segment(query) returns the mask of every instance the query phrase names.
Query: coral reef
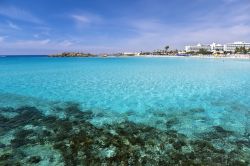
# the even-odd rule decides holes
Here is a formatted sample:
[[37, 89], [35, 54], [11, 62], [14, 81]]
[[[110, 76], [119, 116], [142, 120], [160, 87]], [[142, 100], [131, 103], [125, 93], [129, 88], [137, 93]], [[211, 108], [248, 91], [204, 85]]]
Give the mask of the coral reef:
[[[211, 130], [198, 135], [197, 138], [191, 138], [171, 128], [180, 122], [177, 118], [166, 120], [166, 130], [162, 130], [142, 124], [135, 123], [127, 120], [119, 123], [107, 124], [100, 127], [94, 126], [90, 122], [94, 115], [91, 110], [82, 111], [77, 103], [69, 103], [64, 107], [57, 107], [53, 109], [55, 115], [46, 116], [38, 109], [34, 107], [6, 108], [0, 108], [0, 165], [93, 165], [231, 165], [250, 165], [250, 140], [248, 135], [240, 136], [229, 130], [225, 129], [221, 126], [211, 126]], [[197, 108], [190, 111], [195, 113], [204, 112], [205, 110]], [[65, 114], [64, 118], [56, 116], [60, 113]]]

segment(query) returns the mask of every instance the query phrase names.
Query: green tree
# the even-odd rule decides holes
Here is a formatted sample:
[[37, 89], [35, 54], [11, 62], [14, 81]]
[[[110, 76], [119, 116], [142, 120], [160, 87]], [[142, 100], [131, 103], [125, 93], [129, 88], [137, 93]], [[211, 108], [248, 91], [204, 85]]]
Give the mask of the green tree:
[[165, 49], [167, 52], [169, 48], [168, 44], [166, 47], [165, 45]]
[[198, 53], [204, 55], [212, 54], [211, 53], [211, 52], [203, 48], [199, 49]]
[[243, 54], [247, 54], [248, 52], [248, 51], [245, 47], [245, 46], [241, 47], [236, 47], [235, 52], [236, 53]]

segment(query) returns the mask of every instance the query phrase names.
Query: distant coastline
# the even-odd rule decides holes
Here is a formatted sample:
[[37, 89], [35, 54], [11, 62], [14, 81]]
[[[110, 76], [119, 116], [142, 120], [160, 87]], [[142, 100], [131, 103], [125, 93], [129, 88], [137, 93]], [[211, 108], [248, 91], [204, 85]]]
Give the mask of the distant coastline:
[[250, 60], [250, 54], [238, 54], [222, 55], [218, 56], [212, 55], [191, 55], [193, 54], [185, 55], [180, 55], [182, 54], [176, 55], [133, 55], [127, 56], [129, 55], [118, 55], [114, 54], [110, 55], [93, 55], [95, 54], [77, 55], [71, 56], [56, 54], [58, 55], [1, 55], [0, 58], [23, 58], [21, 57], [30, 58], [42, 57], [65, 58], [72, 58], [76, 57], [81, 58], [123, 58], [136, 57], [155, 58], [202, 58], [221, 59], [245, 59]]
[[185, 50], [181, 50], [173, 49], [169, 50], [170, 46], [165, 46], [164, 49], [159, 49], [151, 51], [131, 52], [124, 52], [108, 53], [96, 54], [81, 52], [62, 52], [62, 53], [47, 55], [50, 57], [189, 57], [210, 58], [233, 58], [246, 59], [250, 59], [250, 43], [244, 42], [236, 42], [232, 43], [226, 44], [224, 46], [220, 44], [213, 43], [209, 45], [201, 44], [195, 45], [185, 46]]
[[85, 58], [90, 57], [100, 57], [104, 58], [109, 57], [146, 57], [184, 57], [201, 58], [219, 58], [236, 59], [250, 59], [250, 54], [219, 54], [214, 55], [214, 54], [209, 55], [205, 55], [199, 54], [201, 55], [193, 54], [181, 54], [175, 53], [177, 54], [161, 55], [154, 54], [148, 55], [132, 54], [128, 55], [119, 53], [115, 54], [92, 54], [88, 53], [70, 52], [62, 52], [64, 53], [54, 54], [48, 55], [48, 57], [81, 57]]

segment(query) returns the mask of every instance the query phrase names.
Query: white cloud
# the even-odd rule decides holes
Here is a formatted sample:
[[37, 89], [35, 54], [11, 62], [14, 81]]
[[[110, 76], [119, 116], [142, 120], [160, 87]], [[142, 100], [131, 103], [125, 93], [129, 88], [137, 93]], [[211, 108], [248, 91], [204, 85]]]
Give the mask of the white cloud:
[[[102, 52], [110, 52], [115, 49], [114, 48], [101, 45], [85, 45], [80, 42], [82, 41], [61, 40], [63, 41], [47, 39], [40, 40], [36, 39], [38, 40], [20, 40], [16, 41], [8, 42], [7, 41], [0, 44], [0, 55], [7, 55], [5, 54], [18, 55], [22, 54], [29, 55], [46, 54], [59, 53], [65, 51], [70, 51], [89, 52], [93, 53]], [[1, 41], [1, 36], [0, 39]]]
[[74, 14], [73, 13], [72, 18], [78, 23], [84, 23], [82, 24], [89, 23], [91, 21], [87, 16]]
[[16, 30], [21, 30], [21, 28], [17, 25], [10, 21], [7, 22], [9, 27]]
[[70, 17], [75, 23], [78, 28], [81, 28], [85, 26], [97, 24], [102, 22], [100, 21], [102, 20], [99, 16], [94, 14], [88, 13], [79, 12], [79, 13], [70, 14], [69, 17], [70, 15]]
[[68, 40], [64, 40], [64, 41], [58, 43], [58, 46], [65, 47], [63, 48], [68, 47], [74, 45], [72, 44], [74, 43]]
[[[63, 50], [64, 49], [69, 48], [69, 46], [73, 45], [73, 43], [67, 40], [61, 41], [53, 41], [50, 39], [38, 39], [34, 40], [20, 40], [9, 42], [7, 42], [7, 41], [0, 45], [0, 48], [11, 49], [15, 48], [16, 50], [21, 49], [25, 49], [27, 50], [32, 49], [30, 50], [39, 49], [49, 49], [47, 50], [59, 49], [59, 48]], [[4, 38], [6, 37], [0, 37], [0, 41], [4, 41]]]
[[29, 22], [40, 24], [43, 22], [38, 18], [32, 14], [27, 11], [11, 6], [3, 6], [1, 7], [0, 8], [0, 15], [6, 16], [7, 17], [13, 19]]
[[3, 47], [13, 48], [17, 49], [15, 48], [40, 48], [38, 47], [42, 48], [48, 46], [49, 46], [51, 40], [49, 39], [44, 39], [42, 40], [21, 40], [15, 41], [10, 43], [10, 42], [5, 44]]
[[217, 8], [210, 12], [201, 16], [199, 13], [191, 13], [192, 17], [189, 17], [188, 23], [182, 22], [179, 24], [170, 24], [161, 20], [152, 19], [138, 20], [126, 20], [123, 22], [129, 22], [129, 27], [132, 27], [136, 35], [127, 38], [120, 41], [118, 45], [123, 46], [123, 50], [137, 51], [144, 50], [150, 50], [163, 48], [166, 44], [171, 46], [173, 48], [183, 49], [184, 45], [191, 44], [197, 44], [198, 42], [205, 43], [217, 42], [224, 43], [236, 41], [245, 41], [250, 42], [250, 16], [247, 11], [250, 11], [250, 3], [244, 4], [231, 4], [231, 3], [226, 6], [222, 6]]
[[199, 24], [186, 27], [170, 27], [165, 24], [158, 24], [152, 23], [148, 23], [143, 25], [147, 26], [137, 29], [138, 32], [136, 36], [128, 38], [124, 40], [120, 43], [125, 50], [136, 51], [147, 50], [162, 49], [166, 45], [170, 45], [172, 50], [173, 48], [183, 49], [184, 45], [202, 43], [210, 43], [215, 42], [224, 43], [236, 41], [241, 41], [241, 40], [249, 42], [250, 36], [250, 25], [246, 25], [242, 24], [238, 25], [224, 26], [218, 25], [203, 27], [205, 26]]
[[[218, 42], [222, 43], [243, 40], [250, 42], [250, 16], [247, 11], [250, 11], [250, 3], [232, 3], [232, 0], [221, 0], [219, 4], [212, 9], [207, 14], [200, 10], [195, 11], [191, 11], [188, 14], [189, 17], [182, 17], [189, 19], [178, 22], [176, 21], [168, 22], [160, 17], [159, 19], [151, 17], [151, 19], [136, 19], [135, 17], [123, 18], [108, 20], [102, 20], [102, 18], [94, 14], [77, 11], [66, 15], [67, 19], [75, 23], [76, 27], [84, 30], [85, 25], [95, 28], [95, 25], [98, 25], [100, 35], [95, 35], [91, 37], [82, 33], [78, 33], [84, 36], [78, 36], [72, 29], [72, 34], [75, 33], [72, 37], [61, 35], [58, 40], [51, 38], [54, 36], [50, 28], [44, 27], [34, 28], [38, 30], [34, 32], [33, 38], [35, 40], [22, 40], [9, 42], [5, 41], [5, 37], [0, 37], [0, 42], [2, 41], [0, 48], [5, 48], [11, 50], [31, 50], [39, 52], [42, 50], [53, 51], [88, 51], [92, 52], [113, 51], [132, 51], [151, 50], [163, 48], [166, 45], [170, 45], [171, 48], [183, 49], [185, 44], [195, 44], [199, 42], [204, 43]], [[0, 6], [0, 14], [10, 18], [15, 19], [37, 23], [42, 22], [41, 20], [26, 11], [12, 7], [8, 7], [8, 12]], [[121, 27], [121, 31], [110, 32], [111, 28], [106, 31], [100, 25], [100, 23], [104, 25], [107, 30], [107, 25], [111, 25], [117, 29]], [[8, 25], [14, 29], [19, 27], [12, 22]], [[222, 1], [226, 1], [229, 3], [222, 3]]]

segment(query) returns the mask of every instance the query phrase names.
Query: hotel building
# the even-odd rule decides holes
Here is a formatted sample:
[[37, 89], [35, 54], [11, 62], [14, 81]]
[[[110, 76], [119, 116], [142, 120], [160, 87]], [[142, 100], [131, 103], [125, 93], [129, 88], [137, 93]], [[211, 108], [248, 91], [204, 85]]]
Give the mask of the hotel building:
[[250, 49], [250, 43], [242, 42], [236, 42], [232, 43], [229, 43], [224, 45], [224, 51], [227, 51], [234, 52], [236, 48], [245, 47], [246, 49]]
[[220, 44], [213, 43], [209, 46], [211, 46], [211, 51], [224, 51], [224, 46]]
[[205, 49], [203, 50], [211, 51], [211, 46], [210, 45], [206, 45], [198, 44], [194, 46], [185, 46], [185, 51], [188, 52], [197, 52], [201, 50], [199, 49]]
[[199, 44], [195, 45], [191, 46], [192, 45], [188, 46], [185, 46], [185, 51], [188, 52], [197, 52], [201, 50], [199, 49], [205, 49], [207, 51], [216, 52], [220, 51], [221, 52], [223, 51], [234, 52], [236, 48], [245, 47], [246, 49], [250, 49], [250, 43], [242, 42], [233, 42], [235, 43], [230, 43], [222, 45], [220, 44], [212, 43], [211, 45], [205, 44], [207, 45]]

